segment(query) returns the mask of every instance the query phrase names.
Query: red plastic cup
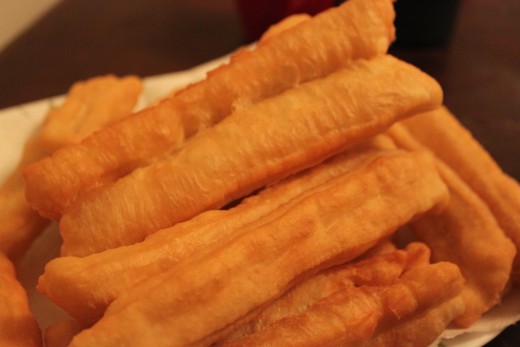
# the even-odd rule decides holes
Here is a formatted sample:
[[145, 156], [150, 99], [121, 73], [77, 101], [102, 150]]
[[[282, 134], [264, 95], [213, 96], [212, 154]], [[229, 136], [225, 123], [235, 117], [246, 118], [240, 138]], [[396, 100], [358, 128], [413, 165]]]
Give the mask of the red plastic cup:
[[236, 0], [237, 7], [241, 18], [244, 30], [245, 38], [247, 42], [255, 41], [273, 24], [292, 14], [305, 13], [314, 15], [334, 5], [337, 2], [333, 0]]

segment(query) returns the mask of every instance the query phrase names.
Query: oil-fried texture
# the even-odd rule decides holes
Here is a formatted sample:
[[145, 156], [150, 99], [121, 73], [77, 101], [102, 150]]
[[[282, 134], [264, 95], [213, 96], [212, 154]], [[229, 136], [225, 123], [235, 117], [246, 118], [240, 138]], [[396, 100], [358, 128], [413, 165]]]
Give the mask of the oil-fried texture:
[[189, 86], [165, 101], [131, 117], [124, 122], [94, 135], [80, 145], [63, 151], [53, 158], [35, 165], [26, 174], [29, 201], [40, 213], [50, 218], [58, 219], [67, 207], [82, 192], [105, 180], [121, 177], [131, 169], [146, 164], [153, 158], [162, 157], [176, 148], [184, 140], [179, 134], [183, 132], [188, 137], [220, 121], [234, 110], [277, 94], [303, 82], [323, 77], [359, 58], [370, 58], [386, 52], [395, 35], [393, 23], [395, 14], [391, 0], [352, 0], [342, 5], [322, 13], [294, 28], [286, 30], [272, 37], [251, 51], [244, 50], [232, 57], [231, 63], [212, 71], [204, 81]]
[[224, 65], [209, 73], [206, 81], [189, 87], [177, 95], [185, 108], [181, 114], [186, 134], [189, 136], [216, 123], [235, 109], [244, 107], [268, 97], [278, 94], [285, 90], [301, 83], [325, 76], [359, 58], [365, 59], [386, 53], [395, 36], [393, 21], [395, 17], [392, 0], [354, 0], [316, 15], [312, 18], [272, 36], [259, 44], [256, 48], [250, 51], [245, 50], [233, 57], [230, 64]]
[[[417, 236], [431, 248], [433, 259], [453, 262], [459, 266], [466, 280], [465, 288], [462, 295], [466, 307], [464, 313], [455, 319], [456, 323], [463, 327], [468, 327], [480, 318], [482, 314], [499, 302], [509, 281], [512, 265], [516, 250], [512, 242], [507, 238], [484, 202], [459, 178], [457, 174], [441, 161], [438, 161], [439, 170], [443, 179], [447, 184], [450, 194], [449, 204], [438, 214], [427, 215], [416, 221], [411, 226]], [[429, 150], [417, 142], [411, 134], [400, 124], [395, 124], [389, 132], [399, 146], [412, 150], [423, 151]]]
[[509, 280], [513, 259], [516, 253], [515, 247], [499, 227], [486, 205], [452, 171], [443, 170], [442, 176], [449, 188], [450, 194], [450, 201], [447, 207], [439, 216], [426, 216], [411, 225], [415, 233], [432, 248], [434, 259], [450, 261], [460, 266], [467, 283], [462, 295], [465, 301], [466, 308], [463, 314], [454, 321], [462, 327], [468, 327], [478, 320], [483, 313], [499, 303]]
[[393, 241], [389, 238], [382, 241], [381, 242], [370, 249], [362, 255], [355, 260], [360, 260], [371, 257], [393, 252], [397, 250], [397, 248]]
[[438, 107], [442, 100], [442, 92], [437, 82], [414, 67], [391, 56], [381, 56], [368, 61], [358, 60], [347, 68], [334, 73], [325, 78], [306, 83], [233, 114], [220, 123], [189, 140], [183, 148], [168, 158], [137, 170], [104, 189], [85, 195], [67, 210], [60, 221], [60, 229], [63, 240], [62, 254], [83, 256], [104, 250], [141, 241], [150, 234], [191, 218], [204, 211], [219, 208], [232, 201], [291, 174], [316, 164], [383, 131], [396, 121], [412, 114]]
[[231, 330], [235, 322], [254, 318], [249, 316], [268, 304], [298, 283], [325, 268], [351, 260], [379, 242], [405, 223], [447, 198], [446, 188], [440, 179], [430, 156], [423, 154], [403, 153], [403, 155], [379, 158], [367, 166], [346, 175], [343, 181], [315, 192], [278, 214], [276, 218], [205, 251], [134, 287], [111, 304], [102, 319], [91, 328], [83, 331], [73, 339], [71, 346], [97, 346], [133, 344], [161, 346], [209, 345]]
[[417, 258], [428, 257], [429, 251], [424, 244], [414, 244], [409, 246], [407, 250], [394, 250], [388, 253], [369, 257], [360, 261], [351, 262], [328, 269], [313, 276], [291, 289], [271, 304], [257, 316], [246, 324], [237, 327], [231, 335], [221, 340], [218, 344], [226, 344], [257, 332], [282, 319], [300, 314], [320, 300], [336, 292], [348, 290], [354, 287], [365, 286], [389, 286], [397, 280], [405, 270], [417, 263]]
[[[417, 140], [435, 152], [437, 156], [456, 172], [488, 206], [502, 229], [513, 241], [518, 249], [520, 249], [520, 186], [514, 179], [505, 174], [491, 156], [472, 136], [444, 106], [436, 111], [416, 116], [402, 123], [413, 135]], [[517, 282], [520, 278], [520, 257], [517, 253], [513, 269], [513, 277]]]
[[366, 340], [373, 334], [378, 322], [382, 315], [382, 303], [368, 291], [363, 288], [353, 288], [341, 290], [320, 300], [301, 314], [285, 318], [253, 334], [234, 341], [225, 342], [217, 345], [230, 347], [243, 346], [299, 346], [303, 347], [320, 346], [346, 346], [356, 344]]
[[25, 185], [22, 175], [22, 170], [29, 164], [48, 156], [61, 147], [79, 142], [93, 132], [128, 115], [136, 104], [142, 88], [141, 80], [132, 76], [121, 78], [109, 75], [95, 78], [74, 84], [61, 105], [49, 111], [41, 128], [29, 139], [24, 148], [23, 155], [17, 167], [0, 188], [0, 249], [15, 261], [21, 258], [32, 242], [48, 224], [48, 220], [41, 217], [27, 202], [25, 198]]
[[61, 106], [51, 109], [45, 119], [41, 130], [38, 136], [41, 145], [50, 153], [62, 147], [79, 142], [94, 132], [127, 116], [134, 110], [142, 90], [142, 82], [138, 77], [130, 76], [120, 78], [110, 75], [91, 78], [85, 81], [74, 83]]
[[92, 322], [98, 320], [110, 302], [138, 283], [169, 268], [180, 261], [187, 259], [192, 255], [217, 242], [225, 240], [245, 226], [249, 227], [262, 223], [262, 218], [277, 209], [283, 204], [293, 199], [300, 199], [311, 192], [313, 188], [349, 171], [355, 167], [359, 168], [380, 156], [398, 154], [398, 152], [382, 151], [364, 148], [360, 150], [339, 155], [313, 168], [296, 175], [262, 191], [258, 195], [248, 198], [235, 208], [225, 211], [208, 211], [184, 223], [159, 231], [142, 242], [131, 246], [117, 248], [82, 258], [70, 257], [57, 258], [47, 264], [45, 272], [39, 280], [38, 289], [74, 317], [83, 321]]
[[30, 312], [28, 300], [25, 290], [17, 280], [14, 266], [6, 256], [0, 252], [0, 346], [11, 347], [27, 347], [42, 346], [41, 331], [32, 313]]
[[447, 327], [453, 319], [464, 311], [464, 301], [460, 295], [438, 304], [435, 304], [430, 308], [424, 311], [419, 312], [401, 321], [395, 321], [379, 328], [370, 340], [356, 346], [357, 347], [424, 347], [431, 346]]
[[[45, 228], [49, 224], [49, 220], [42, 217], [30, 207], [25, 198], [24, 182], [21, 173], [21, 166], [18, 166], [0, 188], [0, 252], [4, 252], [9, 258], [18, 263], [32, 243], [32, 242]], [[26, 153], [28, 153], [28, 148], [35, 141], [30, 141], [26, 147]], [[30, 152], [35, 153], [32, 149]]]
[[93, 322], [99, 319], [110, 302], [141, 281], [164, 271], [180, 261], [184, 260], [213, 244], [227, 239], [240, 232], [245, 225], [249, 228], [265, 222], [265, 216], [270, 215], [282, 205], [301, 199], [315, 188], [352, 170], [366, 165], [377, 158], [383, 156], [399, 155], [400, 151], [383, 151], [378, 149], [379, 144], [372, 142], [357, 149], [338, 155], [319, 165], [284, 180], [246, 199], [236, 207], [226, 211], [208, 211], [173, 227], [158, 231], [140, 243], [125, 247], [116, 248], [82, 258], [70, 257], [57, 258], [48, 263], [44, 273], [39, 280], [38, 289], [74, 317], [83, 321]]
[[263, 33], [259, 40], [258, 44], [263, 44], [269, 39], [277, 35], [306, 21], [313, 17], [306, 13], [297, 14], [291, 15], [272, 25]]
[[[458, 295], [462, 289], [464, 280], [457, 267], [449, 262], [424, 265], [411, 269], [393, 283], [383, 284], [379, 286], [363, 285], [359, 287], [354, 286], [342, 288], [318, 301], [300, 313], [286, 317], [272, 323], [252, 334], [236, 341], [221, 344], [226, 346], [356, 346], [365, 341], [370, 341], [372, 337], [379, 327], [404, 320], [416, 313], [427, 309]], [[430, 343], [435, 340], [438, 334], [430, 337]], [[423, 346], [419, 340], [417, 346]], [[445, 328], [448, 322], [444, 322]]]
[[78, 333], [87, 327], [85, 324], [76, 320], [67, 320], [55, 323], [49, 326], [45, 331], [44, 342], [45, 340], [45, 347], [67, 347], [70, 343], [73, 337]]
[[78, 144], [69, 146], [56, 151], [53, 155], [30, 165], [23, 172], [26, 184], [26, 197], [29, 204], [45, 217], [55, 220], [59, 219], [64, 209], [71, 203], [71, 199], [75, 199], [78, 192], [85, 191], [103, 183], [112, 181], [130, 172], [137, 167], [150, 162], [150, 153], [161, 151], [166, 147], [171, 147], [171, 143], [180, 144], [184, 139], [184, 134], [179, 119], [171, 116], [171, 104], [170, 100], [164, 100], [155, 107], [131, 115], [89, 136]]

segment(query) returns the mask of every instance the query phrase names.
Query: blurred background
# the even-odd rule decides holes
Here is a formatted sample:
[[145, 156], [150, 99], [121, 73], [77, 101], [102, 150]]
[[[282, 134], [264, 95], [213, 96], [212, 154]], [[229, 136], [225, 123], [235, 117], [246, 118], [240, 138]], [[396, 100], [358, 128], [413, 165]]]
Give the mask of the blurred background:
[[[65, 93], [73, 82], [101, 74], [114, 73], [119, 75], [136, 74], [143, 77], [186, 69], [229, 53], [256, 38], [269, 24], [293, 12], [315, 13], [341, 2], [337, 0], [217, 0], [1, 0], [0, 5], [0, 108]], [[446, 104], [488, 149], [506, 171], [516, 178], [520, 178], [519, 142], [520, 126], [520, 0], [400, 0], [396, 2], [398, 40], [391, 49], [391, 53], [419, 67], [436, 78], [444, 88]]]
[[61, 0], [1, 0], [0, 5], [0, 51], [23, 32], [28, 29], [31, 25], [47, 12], [51, 8]]

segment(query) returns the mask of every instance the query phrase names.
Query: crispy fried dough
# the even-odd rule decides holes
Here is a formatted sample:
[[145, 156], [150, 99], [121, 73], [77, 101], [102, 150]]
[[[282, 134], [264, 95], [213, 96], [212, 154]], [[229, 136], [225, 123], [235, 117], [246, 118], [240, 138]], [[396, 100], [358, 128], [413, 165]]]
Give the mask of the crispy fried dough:
[[374, 256], [382, 255], [383, 254], [390, 253], [397, 250], [396, 246], [390, 238], [385, 240], [384, 240], [370, 249], [362, 255], [355, 260], [360, 260]]
[[204, 211], [219, 208], [232, 201], [293, 173], [316, 164], [383, 131], [397, 120], [421, 111], [435, 108], [441, 103], [442, 92], [436, 81], [416, 68], [390, 56], [383, 56], [367, 61], [358, 60], [347, 68], [334, 73], [325, 78], [306, 83], [233, 114], [220, 123], [189, 140], [183, 148], [168, 158], [137, 170], [104, 189], [87, 194], [70, 207], [60, 221], [60, 229], [63, 240], [62, 254], [83, 256], [104, 250], [141, 241], [150, 234], [191, 218]]
[[238, 320], [252, 319], [247, 315], [271, 302], [300, 281], [324, 268], [345, 262], [361, 254], [414, 217], [425, 212], [446, 198], [446, 189], [439, 177], [430, 156], [422, 153], [403, 153], [402, 156], [383, 157], [360, 169], [345, 175], [344, 180], [331, 186], [327, 185], [286, 209], [277, 209], [275, 218], [191, 257], [189, 262], [183, 262], [133, 288], [112, 303], [101, 320], [91, 328], [83, 331], [73, 339], [71, 346], [94, 345], [98, 346], [117, 345], [128, 343], [159, 346], [207, 345], [217, 340]]
[[334, 293], [320, 300], [301, 314], [284, 318], [257, 332], [234, 341], [228, 341], [216, 345], [229, 347], [248, 346], [270, 346], [274, 347], [287, 346], [309, 347], [314, 346], [356, 346], [361, 342], [369, 339], [372, 335], [382, 314], [382, 303], [376, 296], [363, 288], [352, 287]]
[[45, 331], [44, 342], [45, 340], [45, 347], [67, 347], [70, 343], [72, 339], [75, 335], [87, 327], [83, 323], [76, 320], [67, 320], [55, 323], [49, 326]]
[[313, 17], [306, 13], [297, 14], [291, 15], [272, 25], [263, 33], [259, 40], [258, 44], [262, 44], [266, 42], [270, 38], [283, 32], [284, 31], [294, 27], [312, 18]]
[[74, 317], [83, 321], [93, 322], [99, 319], [110, 302], [138, 283], [165, 270], [216, 243], [221, 242], [240, 232], [246, 225], [248, 228], [265, 223], [265, 218], [285, 204], [296, 199], [301, 199], [315, 188], [351, 171], [367, 165], [375, 159], [385, 156], [400, 155], [400, 151], [382, 151], [378, 149], [379, 144], [365, 144], [361, 148], [338, 155], [319, 165], [284, 180], [259, 192], [258, 194], [248, 198], [234, 208], [226, 211], [209, 211], [201, 214], [188, 221], [157, 232], [140, 243], [126, 247], [121, 247], [94, 254], [83, 258], [65, 257], [54, 259], [46, 265], [45, 272], [39, 280], [38, 289]]
[[42, 346], [41, 332], [35, 318], [30, 311], [27, 295], [24, 289], [17, 279], [14, 266], [4, 254], [0, 251], [0, 346], [6, 346], [29, 347]]
[[183, 89], [167, 100], [131, 117], [125, 121], [96, 134], [80, 145], [62, 151], [53, 158], [34, 165], [26, 173], [29, 203], [43, 215], [57, 220], [67, 207], [78, 195], [105, 180], [120, 177], [136, 167], [144, 165], [154, 158], [161, 157], [178, 147], [183, 140], [182, 133], [189, 137], [203, 128], [210, 127], [237, 109], [277, 94], [303, 82], [323, 77], [359, 58], [369, 58], [386, 52], [395, 35], [393, 21], [395, 14], [391, 0], [352, 0], [347, 3], [318, 15], [293, 29], [288, 29], [274, 36], [251, 51], [243, 51], [232, 58], [231, 62], [209, 73], [207, 79]]
[[42, 217], [28, 205], [25, 198], [24, 185], [19, 166], [11, 175], [8, 179], [0, 188], [0, 251], [8, 255], [10, 259], [18, 263], [32, 243], [32, 242], [45, 228], [49, 224], [48, 220]]
[[[460, 124], [447, 108], [443, 107], [433, 112], [416, 116], [402, 123], [413, 135], [417, 140], [435, 152], [437, 156], [453, 169], [479, 196], [487, 204], [503, 230], [513, 241], [518, 249], [520, 249], [520, 187], [516, 181], [503, 172], [496, 162], [478, 142], [472, 137], [471, 133]], [[513, 269], [513, 277], [516, 281], [520, 280], [520, 256], [517, 252]]]
[[[416, 313], [457, 296], [462, 289], [464, 280], [457, 267], [447, 262], [413, 268], [404, 274], [400, 279], [396, 278], [394, 283], [384, 284], [380, 286], [363, 285], [340, 288], [335, 292], [319, 300], [300, 313], [284, 317], [260, 329], [252, 334], [235, 341], [221, 344], [224, 346], [356, 346], [365, 341], [370, 341], [378, 326], [387, 324], [405, 319]], [[435, 340], [438, 335], [431, 336], [431, 343]]]
[[0, 251], [5, 252], [12, 260], [18, 260], [25, 252], [32, 242], [48, 224], [49, 222], [32, 209], [25, 199], [25, 184], [22, 177], [22, 170], [29, 164], [48, 156], [60, 147], [79, 142], [91, 133], [105, 126], [122, 118], [130, 113], [136, 104], [142, 88], [141, 80], [132, 76], [121, 78], [110, 76], [98, 77], [74, 84], [61, 105], [49, 111], [41, 128], [26, 143], [22, 157], [17, 167], [0, 188]]
[[[410, 225], [416, 235], [430, 247], [432, 251], [433, 259], [437, 261], [450, 261], [458, 265], [467, 281], [462, 296], [465, 302], [465, 312], [454, 320], [461, 327], [468, 327], [480, 318], [482, 314], [499, 302], [509, 281], [512, 264], [516, 251], [515, 247], [500, 228], [486, 204], [443, 162], [438, 160], [439, 170], [450, 191], [450, 202], [441, 213], [424, 216]], [[412, 150], [421, 151], [430, 151], [416, 140], [401, 124], [396, 124], [388, 132], [399, 146]]]
[[400, 321], [395, 321], [377, 330], [373, 337], [367, 342], [358, 345], [355, 347], [424, 347], [431, 346], [435, 341], [448, 326], [453, 319], [464, 311], [464, 300], [459, 295], [441, 303], [436, 304], [425, 311], [418, 312], [412, 316]]
[[[43, 216], [57, 220], [76, 193], [100, 184], [104, 181], [111, 181], [150, 161], [149, 152], [161, 151], [172, 142], [179, 143], [183, 141], [184, 135], [179, 119], [171, 116], [170, 100], [166, 100], [159, 103], [156, 107], [143, 110], [97, 132], [86, 138], [77, 145], [68, 146], [57, 151], [51, 156], [28, 166], [24, 171], [24, 176], [26, 183], [26, 199]], [[153, 135], [153, 140], [148, 139]]]
[[395, 36], [393, 21], [395, 17], [392, 1], [386, 0], [355, 0], [323, 12], [295, 26], [287, 28], [260, 43], [256, 48], [250, 51], [243, 51], [238, 55], [233, 57], [230, 64], [224, 65], [209, 73], [206, 81], [189, 87], [177, 95], [188, 109], [181, 113], [186, 134], [189, 136], [216, 123], [234, 110], [245, 107], [268, 97], [276, 95], [287, 89], [304, 82], [323, 77], [349, 64], [354, 60], [371, 58], [386, 53]]
[[142, 90], [142, 82], [138, 77], [130, 76], [121, 78], [111, 75], [95, 77], [85, 81], [75, 83], [67, 95], [63, 104], [56, 108], [51, 109], [45, 120], [38, 136], [41, 145], [50, 153], [62, 147], [79, 142], [96, 131], [129, 115], [135, 107]]
[[217, 344], [226, 344], [257, 332], [282, 319], [300, 314], [320, 300], [336, 292], [348, 290], [354, 287], [365, 286], [388, 286], [397, 281], [404, 271], [417, 263], [417, 257], [422, 258], [430, 252], [424, 244], [414, 244], [409, 246], [407, 250], [399, 250], [395, 249], [388, 253], [372, 256], [363, 260], [346, 263], [319, 273], [306, 280], [290, 290], [271, 304], [250, 322], [236, 328], [231, 334]]

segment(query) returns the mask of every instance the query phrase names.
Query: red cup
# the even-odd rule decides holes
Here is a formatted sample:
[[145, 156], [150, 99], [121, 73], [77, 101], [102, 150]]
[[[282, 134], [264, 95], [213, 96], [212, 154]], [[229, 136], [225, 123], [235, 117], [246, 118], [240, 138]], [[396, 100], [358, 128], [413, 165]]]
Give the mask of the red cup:
[[337, 2], [333, 0], [236, 0], [237, 7], [242, 21], [246, 42], [256, 41], [271, 25], [278, 22], [289, 15], [303, 13], [314, 15], [334, 5]]

